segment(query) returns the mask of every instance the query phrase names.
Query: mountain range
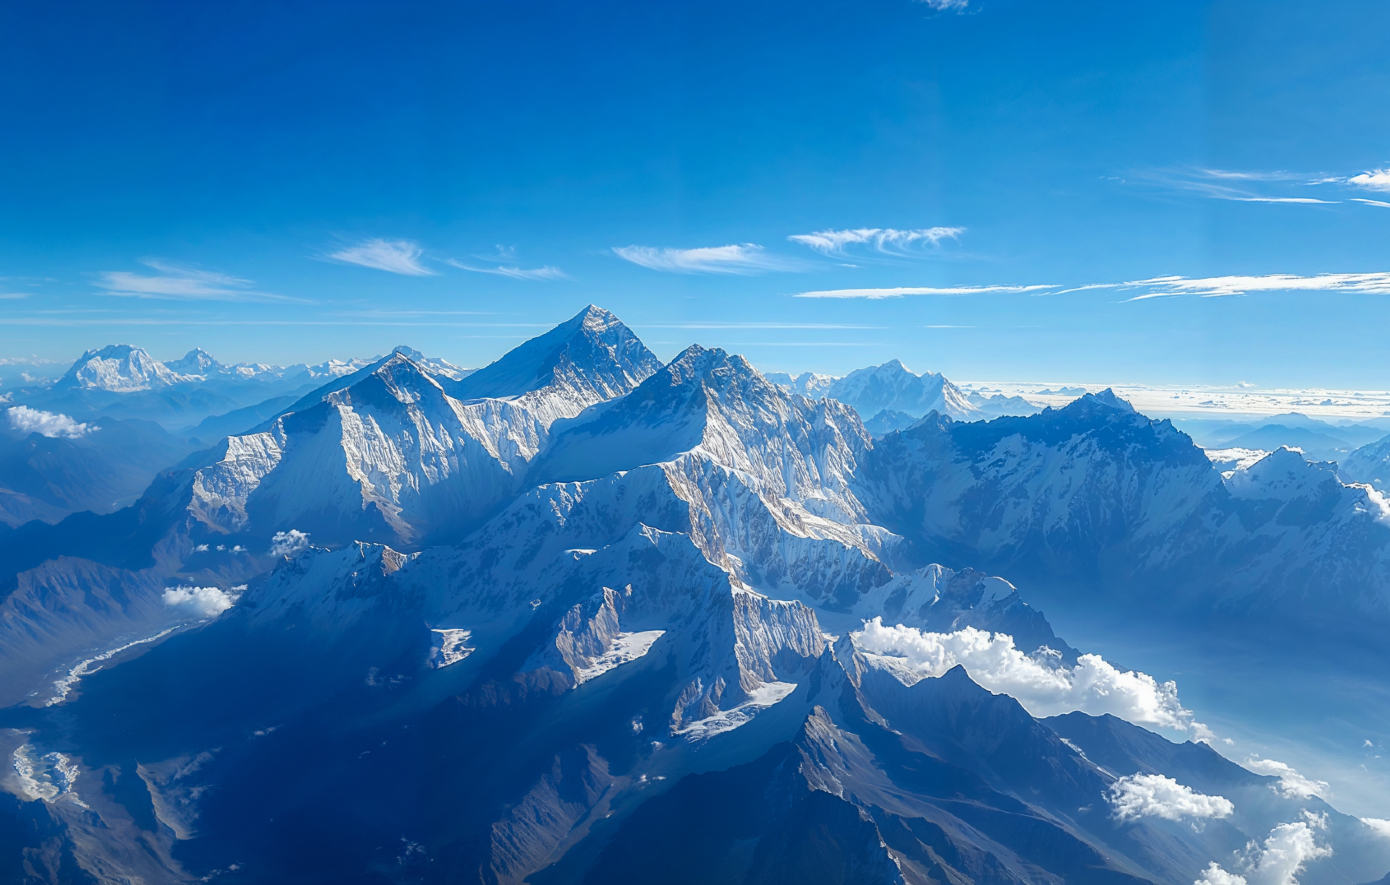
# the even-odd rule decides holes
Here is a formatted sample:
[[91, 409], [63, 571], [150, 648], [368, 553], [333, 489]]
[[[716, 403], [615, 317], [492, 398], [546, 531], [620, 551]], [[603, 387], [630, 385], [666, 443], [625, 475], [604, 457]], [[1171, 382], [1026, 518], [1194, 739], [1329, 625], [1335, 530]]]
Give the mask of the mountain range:
[[[0, 532], [0, 732], [13, 769], [0, 783], [0, 867], [8, 881], [609, 883], [613, 882], [1156, 883], [1226, 885], [1281, 863], [1290, 883], [1366, 883], [1390, 871], [1390, 826], [1338, 812], [1319, 784], [1272, 760], [1231, 761], [1169, 682], [1071, 646], [1033, 603], [1035, 595], [1167, 615], [1260, 616], [1311, 630], [1390, 625], [1390, 508], [1378, 491], [1286, 448], [1224, 474], [1184, 432], [1139, 414], [1107, 390], [1037, 414], [988, 419], [942, 376], [913, 374], [895, 361], [842, 378], [764, 376], [739, 355], [694, 344], [664, 364], [614, 315], [594, 306], [471, 374], [404, 348], [320, 384], [161, 472], [134, 504]], [[198, 351], [176, 364], [153, 364], [133, 351], [91, 356], [54, 388], [90, 383], [167, 389], [219, 371]]]

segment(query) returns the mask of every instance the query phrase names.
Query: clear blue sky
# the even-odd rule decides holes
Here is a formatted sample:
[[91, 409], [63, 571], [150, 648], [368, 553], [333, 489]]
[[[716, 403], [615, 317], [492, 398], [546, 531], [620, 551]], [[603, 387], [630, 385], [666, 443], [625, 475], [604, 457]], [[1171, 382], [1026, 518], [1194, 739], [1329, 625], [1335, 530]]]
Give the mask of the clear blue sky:
[[[400, 342], [473, 366], [592, 302], [614, 309], [666, 358], [691, 341], [738, 350], [766, 369], [840, 372], [893, 358], [958, 377], [1390, 388], [1383, 332], [1390, 321], [1390, 10], [1385, 2], [1045, 2], [1034, 0], [799, 2], [5, 4], [0, 15], [0, 354], [70, 359], [84, 349], [124, 340], [169, 359], [198, 344], [222, 359], [290, 362], [379, 353]], [[965, 290], [880, 297], [795, 297], [807, 293], [890, 289]], [[1341, 274], [1285, 283], [1212, 277]], [[1066, 290], [1174, 276], [1203, 281]]]

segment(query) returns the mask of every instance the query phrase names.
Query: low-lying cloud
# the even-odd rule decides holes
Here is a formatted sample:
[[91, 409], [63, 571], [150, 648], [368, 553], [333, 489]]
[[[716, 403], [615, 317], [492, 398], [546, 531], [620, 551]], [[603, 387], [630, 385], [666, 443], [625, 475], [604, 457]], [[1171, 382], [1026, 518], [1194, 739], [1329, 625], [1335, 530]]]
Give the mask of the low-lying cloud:
[[275, 557], [293, 556], [307, 548], [309, 544], [309, 534], [301, 531], [292, 529], [291, 530], [278, 532], [272, 538], [269, 554]]
[[1251, 840], [1233, 865], [1239, 872], [1231, 873], [1213, 861], [1194, 885], [1297, 885], [1297, 878], [1309, 861], [1333, 855], [1332, 848], [1317, 843], [1317, 834], [1326, 828], [1326, 817], [1305, 812], [1303, 820], [1280, 825], [1274, 828], [1260, 846]]
[[328, 256], [331, 260], [408, 276], [426, 276], [435, 275], [434, 271], [424, 266], [421, 262], [423, 251], [419, 244], [411, 241], [373, 238], [334, 252]]
[[1270, 759], [1250, 758], [1243, 763], [1245, 768], [1259, 774], [1278, 777], [1279, 781], [1276, 789], [1286, 797], [1304, 799], [1313, 797], [1326, 798], [1331, 788], [1327, 782], [1307, 778], [1285, 763]]
[[1185, 819], [1219, 819], [1229, 817], [1235, 812], [1233, 803], [1221, 796], [1210, 796], [1197, 792], [1173, 779], [1157, 774], [1138, 774], [1120, 778], [1110, 787], [1106, 797], [1114, 809], [1114, 816], [1123, 822], [1153, 817], [1176, 822]]
[[77, 439], [99, 429], [95, 426], [79, 422], [66, 415], [33, 409], [23, 405], [7, 408], [6, 413], [9, 425], [13, 429], [22, 433], [37, 433], [49, 438]]
[[215, 587], [181, 586], [164, 590], [163, 601], [166, 606], [179, 609], [191, 615], [202, 618], [212, 618], [231, 608], [246, 588], [244, 584], [227, 591]]
[[1081, 655], [1075, 668], [1030, 657], [1015, 647], [1012, 636], [969, 628], [950, 634], [931, 633], [904, 626], [885, 626], [879, 617], [864, 623], [864, 629], [853, 636], [858, 647], [876, 654], [898, 656], [924, 676], [939, 677], [957, 665], [964, 666], [973, 681], [993, 692], [1006, 694], [1018, 700], [1031, 715], [1041, 717], [1079, 711], [1094, 715], [1111, 714], [1138, 725], [1149, 725], [1190, 733], [1198, 740], [1210, 741], [1212, 732], [1179, 703], [1176, 682], [1161, 683], [1144, 672], [1119, 670], [1096, 654]]

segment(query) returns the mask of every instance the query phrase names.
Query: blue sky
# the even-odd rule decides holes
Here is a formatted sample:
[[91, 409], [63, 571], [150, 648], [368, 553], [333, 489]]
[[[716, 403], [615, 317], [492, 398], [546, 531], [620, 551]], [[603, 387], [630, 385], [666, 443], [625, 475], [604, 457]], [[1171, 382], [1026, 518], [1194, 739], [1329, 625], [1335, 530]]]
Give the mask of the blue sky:
[[1378, 332], [1390, 322], [1390, 6], [1373, 2], [1062, 3], [1037, 0], [864, 0], [860, 2], [476, 3], [7, 4], [0, 17], [0, 355], [71, 359], [84, 349], [124, 340], [170, 359], [198, 344], [222, 359], [283, 363], [379, 353], [400, 342], [473, 366], [594, 302], [616, 311], [665, 358], [694, 340], [743, 352], [764, 369], [840, 372], [893, 358], [960, 378], [1390, 388]]

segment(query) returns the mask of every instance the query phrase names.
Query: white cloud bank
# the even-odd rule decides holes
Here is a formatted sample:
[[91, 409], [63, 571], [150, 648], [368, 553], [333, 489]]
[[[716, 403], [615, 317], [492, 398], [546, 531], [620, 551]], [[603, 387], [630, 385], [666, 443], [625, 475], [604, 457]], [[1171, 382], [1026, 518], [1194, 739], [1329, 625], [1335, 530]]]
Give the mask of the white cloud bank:
[[66, 415], [37, 410], [22, 405], [8, 408], [6, 414], [11, 428], [22, 433], [38, 433], [49, 438], [77, 439], [100, 428], [78, 421]]
[[794, 269], [789, 262], [767, 254], [762, 246], [754, 244], [734, 244], [725, 246], [682, 249], [639, 246], [615, 247], [612, 251], [620, 258], [648, 269], [677, 273], [710, 273], [745, 274]]
[[1304, 820], [1280, 825], [1274, 828], [1261, 846], [1251, 841], [1236, 864], [1237, 873], [1228, 872], [1215, 862], [1211, 863], [1203, 875], [1193, 885], [1297, 885], [1297, 877], [1303, 870], [1308, 861], [1329, 856], [1333, 853], [1330, 847], [1317, 844], [1316, 833], [1326, 828], [1326, 817], [1305, 812]]
[[269, 554], [276, 557], [292, 556], [306, 549], [309, 545], [309, 534], [301, 531], [292, 529], [288, 531], [278, 532], [273, 536]]
[[1390, 192], [1390, 168], [1385, 169], [1372, 170], [1358, 174], [1347, 179], [1350, 184], [1377, 191]]
[[328, 256], [331, 260], [409, 276], [435, 276], [435, 272], [425, 267], [420, 261], [424, 250], [416, 243], [411, 241], [374, 238], [332, 253]]
[[1379, 835], [1384, 837], [1390, 839], [1390, 820], [1367, 818], [1360, 818], [1361, 822]]
[[1072, 669], [1023, 654], [1009, 635], [969, 628], [950, 634], [929, 633], [905, 626], [885, 626], [877, 616], [852, 636], [859, 647], [874, 654], [897, 656], [923, 676], [937, 677], [962, 664], [974, 681], [991, 692], [1009, 694], [1036, 718], [1080, 711], [1093, 715], [1111, 714], [1137, 725], [1150, 725], [1190, 733], [1198, 740], [1210, 741], [1212, 734], [1179, 701], [1175, 682], [1160, 683], [1147, 673], [1119, 670], [1096, 654], [1082, 655]]
[[1114, 809], [1114, 816], [1123, 822], [1148, 817], [1156, 817], [1171, 821], [1179, 821], [1186, 818], [1201, 819], [1217, 819], [1229, 817], [1235, 812], [1233, 803], [1221, 796], [1211, 796], [1199, 793], [1171, 778], [1156, 774], [1136, 774], [1118, 779], [1110, 788], [1106, 797]]
[[787, 239], [809, 247], [827, 255], [845, 255], [847, 247], [854, 245], [868, 245], [879, 252], [891, 254], [907, 254], [912, 247], [935, 246], [945, 239], [956, 239], [966, 231], [964, 227], [938, 227], [910, 230], [882, 229], [868, 229], [825, 230], [807, 234], [792, 235]]
[[246, 585], [240, 585], [228, 591], [213, 587], [181, 586], [163, 591], [163, 601], [166, 606], [179, 609], [191, 615], [203, 618], [212, 618], [231, 608], [246, 589]]
[[1326, 798], [1331, 790], [1328, 783], [1307, 778], [1285, 763], [1270, 759], [1250, 758], [1243, 763], [1245, 768], [1259, 774], [1278, 777], [1280, 781], [1276, 789], [1288, 798], [1309, 798], [1313, 797]]

